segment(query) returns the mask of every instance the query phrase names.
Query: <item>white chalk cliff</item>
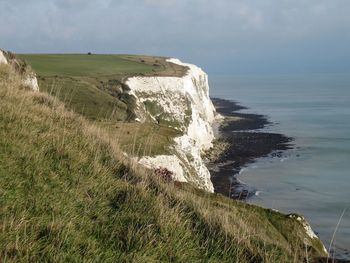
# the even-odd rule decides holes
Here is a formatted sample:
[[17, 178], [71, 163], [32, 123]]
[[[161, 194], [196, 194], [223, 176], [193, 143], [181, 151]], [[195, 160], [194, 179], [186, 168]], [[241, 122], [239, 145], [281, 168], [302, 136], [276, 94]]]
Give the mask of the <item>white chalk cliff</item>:
[[[37, 78], [35, 73], [30, 69], [29, 68], [27, 64], [25, 70], [26, 71], [21, 72], [23, 83], [25, 85], [35, 91], [39, 91], [39, 88]], [[7, 58], [6, 54], [8, 53], [0, 49], [0, 64], [9, 64], [16, 70], [17, 67], [15, 67], [21, 64], [19, 62], [15, 57], [11, 58]]]
[[174, 139], [173, 151], [173, 155], [144, 156], [138, 162], [152, 168], [165, 168], [174, 173], [173, 179], [182, 182], [190, 182], [198, 187], [206, 190], [210, 192], [214, 191], [213, 185], [210, 179], [210, 174], [201, 157], [201, 152], [212, 147], [212, 143], [214, 136], [212, 125], [217, 115], [214, 107], [209, 97], [208, 75], [195, 65], [183, 63], [177, 59], [168, 59], [168, 62], [178, 64], [188, 68], [187, 73], [182, 77], [135, 77], [129, 78], [126, 82], [130, 89], [129, 93], [136, 97], [136, 110], [137, 119], [141, 121], [151, 120], [159, 122], [161, 120], [166, 124], [181, 131], [183, 135]]
[[0, 64], [8, 64], [8, 62], [2, 50], [0, 50]]

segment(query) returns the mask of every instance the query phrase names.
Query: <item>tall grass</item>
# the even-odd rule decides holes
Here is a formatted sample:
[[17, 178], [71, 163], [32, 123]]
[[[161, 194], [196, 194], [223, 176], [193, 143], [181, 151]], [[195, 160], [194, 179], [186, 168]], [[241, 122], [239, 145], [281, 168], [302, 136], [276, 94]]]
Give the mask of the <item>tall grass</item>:
[[306, 249], [310, 258], [322, 255], [318, 242], [307, 237], [300, 223], [279, 213], [228, 199], [220, 195], [206, 193], [185, 184], [166, 183], [132, 161], [121, 151], [117, 140], [105, 129], [66, 109], [61, 102], [47, 94], [29, 91], [23, 86], [20, 78], [8, 66], [0, 65], [0, 261], [5, 262], [302, 262], [305, 258], [305, 242], [309, 244]]

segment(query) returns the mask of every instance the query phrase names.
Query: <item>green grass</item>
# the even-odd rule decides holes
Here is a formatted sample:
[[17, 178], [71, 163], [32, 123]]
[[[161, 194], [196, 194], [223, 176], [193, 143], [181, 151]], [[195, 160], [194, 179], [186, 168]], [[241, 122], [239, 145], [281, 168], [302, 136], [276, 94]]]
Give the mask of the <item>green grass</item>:
[[76, 54], [67, 55], [51, 54], [47, 54], [43, 55], [19, 55], [20, 58], [29, 62], [37, 74], [44, 77], [55, 76], [57, 75], [67, 77], [114, 75], [119, 74], [123, 75], [134, 74], [143, 74], [152, 72], [153, 69], [157, 69], [157, 67], [144, 63], [128, 60], [122, 56], [118, 55], [98, 55]]
[[94, 77], [101, 76], [124, 76], [147, 75], [158, 75], [181, 76], [187, 71], [182, 67], [165, 61], [166, 58], [160, 57], [125, 55], [110, 55], [94, 54], [90, 55], [84, 54], [19, 54], [18, 57], [28, 62], [37, 74], [42, 77], [62, 76], [63, 77], [77, 77], [90, 76]]
[[39, 85], [41, 90], [45, 91], [58, 98], [65, 103], [67, 107], [72, 109], [78, 113], [92, 120], [110, 120], [119, 121], [128, 119], [128, 108], [131, 104], [127, 104], [127, 101], [123, 101], [114, 97], [108, 93], [98, 88], [94, 84], [87, 81], [71, 78], [49, 78], [43, 79], [39, 78]]
[[[20, 80], [9, 67], [0, 65], [0, 257], [2, 262], [250, 262], [304, 262], [306, 249], [309, 258], [324, 255], [306, 234], [299, 222], [279, 213], [225, 198], [220, 195], [210, 194], [185, 184], [166, 183], [156, 176], [127, 159], [121, 151], [122, 144], [106, 129], [65, 108], [61, 102], [45, 93], [37, 93], [24, 89]], [[310, 243], [309, 248], [304, 246], [304, 240]]]

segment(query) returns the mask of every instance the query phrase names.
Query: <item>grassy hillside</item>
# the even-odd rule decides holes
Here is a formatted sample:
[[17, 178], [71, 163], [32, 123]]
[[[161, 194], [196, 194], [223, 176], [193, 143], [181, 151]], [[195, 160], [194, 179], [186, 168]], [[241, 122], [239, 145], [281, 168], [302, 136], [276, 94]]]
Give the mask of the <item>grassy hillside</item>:
[[9, 67], [0, 64], [0, 257], [2, 262], [302, 262], [307, 258], [311, 263], [314, 257], [322, 254], [319, 241], [308, 238], [299, 222], [279, 213], [197, 190], [186, 184], [168, 183], [129, 161], [120, 150], [120, 141], [104, 128], [67, 109], [60, 101], [45, 93], [36, 93], [25, 89], [16, 75]]

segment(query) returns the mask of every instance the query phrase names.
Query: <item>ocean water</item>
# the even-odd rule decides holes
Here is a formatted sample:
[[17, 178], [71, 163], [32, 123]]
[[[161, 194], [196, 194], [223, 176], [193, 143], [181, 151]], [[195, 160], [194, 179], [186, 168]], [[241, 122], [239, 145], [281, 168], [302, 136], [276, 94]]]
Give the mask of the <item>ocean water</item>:
[[264, 157], [249, 165], [242, 170], [238, 178], [259, 192], [249, 202], [265, 207], [276, 209], [286, 213], [294, 212], [303, 214], [328, 248], [333, 239], [335, 254], [350, 258], [345, 250], [350, 250], [350, 74], [314, 74], [312, 75], [289, 75], [257, 76], [253, 75], [237, 76], [209, 76], [211, 96], [233, 100], [250, 108], [244, 112], [257, 113], [267, 115], [273, 124], [262, 130], [281, 133], [294, 138], [294, 148], [288, 151], [281, 157]]

